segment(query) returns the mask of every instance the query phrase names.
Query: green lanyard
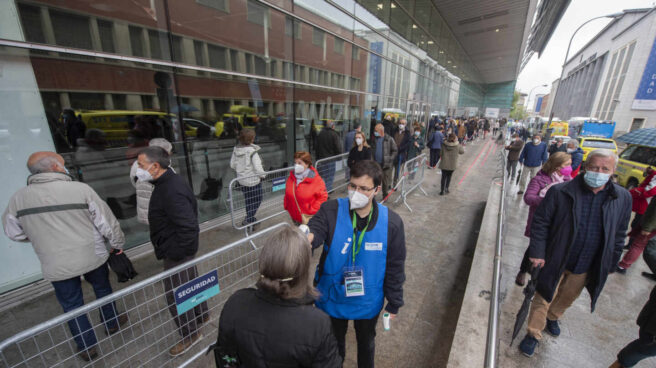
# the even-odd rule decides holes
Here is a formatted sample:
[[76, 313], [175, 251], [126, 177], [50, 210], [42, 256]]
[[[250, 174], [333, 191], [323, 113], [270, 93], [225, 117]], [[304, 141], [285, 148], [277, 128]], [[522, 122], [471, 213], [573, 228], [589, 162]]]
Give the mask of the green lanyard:
[[357, 241], [357, 251], [356, 248], [356, 240], [357, 236], [356, 223], [356, 219], [357, 217], [355, 211], [354, 211], [352, 219], [352, 223], [354, 235], [353, 236], [352, 258], [353, 266], [355, 263], [356, 255], [361, 251], [361, 247], [363, 239], [372, 217], [373, 211], [373, 203], [367, 222], [366, 226], [360, 234], [359, 238]]

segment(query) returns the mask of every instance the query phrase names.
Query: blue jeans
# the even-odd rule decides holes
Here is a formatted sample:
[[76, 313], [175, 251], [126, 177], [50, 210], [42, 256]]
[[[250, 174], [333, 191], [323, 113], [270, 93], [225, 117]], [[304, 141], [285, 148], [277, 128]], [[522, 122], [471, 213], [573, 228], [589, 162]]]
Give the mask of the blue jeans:
[[656, 337], [647, 333], [640, 329], [639, 338], [630, 343], [619, 352], [617, 357], [620, 364], [624, 367], [632, 367], [645, 358], [656, 356]]
[[396, 162], [396, 169], [394, 174], [394, 178], [393, 182], [396, 183], [400, 176], [401, 172], [401, 168], [404, 164], [406, 160], [406, 157], [407, 153], [400, 153], [397, 155]]
[[331, 192], [333, 183], [336, 169], [336, 162], [328, 162], [322, 163], [316, 168], [319, 174], [325, 183], [327, 192]]
[[[80, 276], [77, 276], [70, 279], [52, 282], [56, 296], [65, 313], [71, 311], [84, 305]], [[93, 328], [85, 314], [68, 321], [69, 328], [79, 349], [84, 350], [96, 345], [97, 341]], [[84, 279], [92, 285], [97, 299], [104, 297], [112, 293], [112, 289], [109, 280], [109, 272], [107, 262], [99, 267], [84, 274]], [[109, 329], [117, 327], [116, 311], [116, 305], [112, 302], [101, 307], [100, 314], [101, 321], [105, 323], [107, 329]]]
[[262, 188], [262, 184], [260, 183], [254, 186], [242, 186], [241, 189], [243, 193], [245, 198], [246, 214], [246, 222], [249, 223], [256, 222], [255, 215], [262, 201], [263, 195]]

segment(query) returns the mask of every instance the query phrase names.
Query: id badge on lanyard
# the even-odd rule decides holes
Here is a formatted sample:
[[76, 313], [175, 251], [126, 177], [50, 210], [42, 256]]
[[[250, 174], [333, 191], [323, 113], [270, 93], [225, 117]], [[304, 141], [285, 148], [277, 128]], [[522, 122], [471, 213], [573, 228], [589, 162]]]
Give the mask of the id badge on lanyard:
[[354, 231], [352, 247], [352, 262], [348, 266], [344, 268], [343, 275], [345, 294], [346, 297], [365, 296], [364, 279], [364, 271], [362, 267], [356, 265], [356, 255], [360, 252], [365, 233], [369, 225], [373, 213], [373, 209], [372, 207], [366, 226], [358, 236], [356, 229], [356, 216], [354, 212], [353, 217], [353, 229]]

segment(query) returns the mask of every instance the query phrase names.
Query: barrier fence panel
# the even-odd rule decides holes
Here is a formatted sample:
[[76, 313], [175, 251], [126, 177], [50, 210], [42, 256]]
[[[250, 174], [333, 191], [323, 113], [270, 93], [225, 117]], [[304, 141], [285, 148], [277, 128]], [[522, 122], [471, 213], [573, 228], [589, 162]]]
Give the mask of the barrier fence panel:
[[283, 168], [266, 172], [261, 175], [253, 175], [235, 178], [229, 183], [229, 199], [232, 225], [236, 229], [240, 230], [244, 229], [247, 236], [249, 231], [253, 226], [286, 212], [283, 207], [286, 182], [293, 168]]
[[[0, 343], [0, 364], [5, 367], [177, 367], [188, 362], [191, 357], [200, 357], [199, 353], [215, 342], [217, 330], [210, 322], [217, 322], [223, 305], [230, 295], [241, 288], [252, 286], [258, 278], [258, 257], [265, 235], [289, 224], [281, 223], [203, 255], [177, 267], [170, 269], [24, 331]], [[173, 357], [169, 356], [169, 349], [181, 341], [181, 333], [190, 334], [195, 332], [205, 337], [183, 356]], [[127, 316], [127, 321], [114, 333], [108, 336], [102, 316], [111, 324], [115, 313]], [[95, 349], [99, 356], [87, 363], [78, 356], [78, 346]], [[73, 336], [69, 327], [82, 333]], [[250, 246], [250, 242], [258, 243], [255, 249]], [[172, 312], [177, 316], [175, 321]]]
[[332, 193], [344, 188], [348, 183], [348, 167], [347, 165], [348, 153], [344, 153], [342, 154], [329, 157], [318, 160], [315, 164], [316, 169], [326, 185], [327, 192]]
[[400, 180], [401, 184], [401, 195], [396, 199], [395, 203], [402, 199], [406, 207], [412, 212], [412, 210], [407, 201], [407, 196], [418, 187], [427, 197], [427, 194], [421, 186], [425, 176], [425, 170], [427, 158], [426, 154], [424, 153], [410, 160], [406, 161], [403, 167], [402, 175]]

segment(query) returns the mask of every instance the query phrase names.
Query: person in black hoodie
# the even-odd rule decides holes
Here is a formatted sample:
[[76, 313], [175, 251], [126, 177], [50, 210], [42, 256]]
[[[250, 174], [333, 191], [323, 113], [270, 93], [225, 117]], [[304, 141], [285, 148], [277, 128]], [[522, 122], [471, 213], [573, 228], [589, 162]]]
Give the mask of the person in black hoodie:
[[644, 306], [637, 319], [637, 323], [639, 327], [639, 338], [626, 345], [618, 354], [617, 359], [609, 368], [627, 368], [635, 366], [638, 362], [649, 357], [656, 356], [656, 287], [654, 287], [651, 292], [649, 299]]
[[[168, 153], [160, 147], [153, 146], [143, 149], [138, 156], [138, 166], [136, 175], [139, 180], [150, 181], [154, 186], [149, 205], [148, 218], [150, 229], [150, 239], [154, 247], [156, 258], [163, 261], [164, 270], [169, 270], [193, 259], [198, 250], [199, 242], [199, 230], [196, 199], [191, 189], [184, 179], [175, 173], [170, 167], [170, 159]], [[197, 268], [193, 266], [164, 280], [167, 304], [183, 339], [169, 350], [169, 355], [176, 356], [183, 354], [202, 339], [202, 335], [197, 331], [200, 324], [209, 321], [209, 314], [207, 304], [203, 303], [184, 313], [178, 315], [173, 289], [197, 277]]]
[[280, 367], [297, 367], [336, 368], [341, 367], [342, 361], [338, 353], [336, 340], [331, 328], [331, 320], [324, 312], [312, 306], [318, 294], [315, 288], [311, 285], [309, 271], [311, 260], [311, 248], [306, 236], [295, 227], [285, 227], [272, 233], [264, 243], [259, 259], [259, 270], [260, 276], [255, 288], [247, 288], [236, 291], [228, 300], [223, 308], [220, 318], [217, 342], [213, 347], [217, 368], [247, 367], [252, 368], [275, 366]]

